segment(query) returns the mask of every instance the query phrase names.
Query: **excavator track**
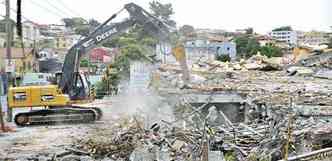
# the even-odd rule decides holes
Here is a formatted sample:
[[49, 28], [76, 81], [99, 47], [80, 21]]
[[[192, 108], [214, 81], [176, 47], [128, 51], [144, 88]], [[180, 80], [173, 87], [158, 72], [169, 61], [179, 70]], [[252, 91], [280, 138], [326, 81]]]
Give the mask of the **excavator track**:
[[15, 123], [19, 126], [44, 125], [60, 124], [71, 123], [88, 123], [93, 122], [100, 119], [102, 115], [102, 111], [98, 108], [89, 108], [75, 107], [71, 106], [69, 107], [54, 107], [49, 109], [35, 110], [29, 112], [19, 113], [14, 117]]

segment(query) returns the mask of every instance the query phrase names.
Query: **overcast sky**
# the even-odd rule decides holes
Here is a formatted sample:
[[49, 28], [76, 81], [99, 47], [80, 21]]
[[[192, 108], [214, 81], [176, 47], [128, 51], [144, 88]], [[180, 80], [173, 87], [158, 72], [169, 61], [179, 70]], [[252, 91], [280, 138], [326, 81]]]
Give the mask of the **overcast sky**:
[[[328, 31], [332, 25], [332, 0], [159, 0], [163, 3], [172, 3], [175, 12], [173, 19], [180, 25], [188, 24], [192, 25], [196, 28], [204, 28], [225, 29], [231, 31], [238, 29], [249, 27], [253, 27], [256, 32], [265, 33], [276, 27], [287, 25], [291, 25], [294, 29], [307, 31], [312, 30], [323, 30]], [[135, 2], [148, 10], [150, 0], [23, 0], [23, 16], [39, 23], [58, 23], [62, 17], [74, 17], [81, 16], [88, 19], [94, 18], [101, 22], [106, 19], [121, 8], [125, 4], [129, 2]], [[4, 5], [0, 4], [0, 15], [5, 15], [5, 10]], [[12, 9], [16, 9], [16, 0], [10, 0]], [[12, 12], [12, 17], [16, 17]], [[0, 0], [1, 3], [5, 0]]]

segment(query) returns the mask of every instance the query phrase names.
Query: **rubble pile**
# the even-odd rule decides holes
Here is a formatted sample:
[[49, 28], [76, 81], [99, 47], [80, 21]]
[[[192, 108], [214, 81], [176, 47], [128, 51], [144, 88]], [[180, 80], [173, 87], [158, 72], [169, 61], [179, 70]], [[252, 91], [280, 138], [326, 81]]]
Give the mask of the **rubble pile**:
[[[232, 151], [233, 156], [239, 160], [245, 158], [250, 161], [267, 160], [280, 160], [285, 156], [293, 156], [310, 160], [314, 156], [324, 156], [328, 158], [332, 150], [323, 148], [331, 147], [329, 139], [323, 141], [317, 138], [325, 138], [330, 136], [328, 130], [319, 130], [324, 137], [308, 137], [308, 135], [313, 136], [313, 132], [325, 125], [331, 128], [330, 121], [332, 102], [332, 84], [330, 80], [331, 64], [331, 53], [320, 53], [306, 58], [292, 65], [288, 65], [282, 58], [270, 58], [260, 55], [256, 55], [246, 61], [242, 60], [238, 62], [221, 62], [217, 61], [207, 62], [198, 62], [191, 65], [191, 83], [189, 87], [183, 88], [183, 83], [181, 79], [181, 70], [179, 66], [170, 64], [162, 65], [156, 75], [159, 76], [157, 89], [162, 93], [176, 94], [193, 93], [202, 93], [235, 92], [244, 97], [249, 110], [248, 115], [256, 114], [246, 123], [227, 123], [224, 118], [218, 126], [206, 125], [215, 132], [213, 135], [207, 133], [209, 139], [210, 147], [215, 147], [215, 141], [221, 148], [216, 148], [224, 152], [223, 158], [230, 155], [224, 155], [228, 151]], [[257, 110], [258, 106], [264, 106], [266, 113], [264, 116], [261, 111], [250, 113], [250, 109]], [[194, 125], [191, 128], [202, 132], [204, 128]], [[188, 125], [192, 125], [193, 121], [186, 121]], [[309, 154], [302, 156], [295, 156], [302, 153]], [[199, 122], [204, 122], [204, 117]], [[323, 149], [319, 151], [313, 151]]]
[[[98, 127], [86, 137], [77, 139], [71, 147], [67, 149], [70, 153], [62, 159], [72, 158], [74, 153], [80, 159], [88, 157], [92, 160], [140, 160], [180, 161], [184, 160], [199, 161], [205, 157], [209, 160], [216, 156], [220, 159], [244, 161], [259, 161], [263, 160], [270, 161], [276, 161], [281, 159], [285, 154], [285, 148], [288, 141], [289, 153], [293, 155], [300, 154], [306, 151], [302, 146], [305, 144], [311, 145], [315, 144], [315, 146], [308, 146], [307, 150], [313, 148], [320, 149], [318, 146], [324, 146], [322, 135], [327, 139], [332, 133], [321, 128], [324, 124], [325, 129], [330, 128], [324, 120], [307, 119], [296, 117], [289, 117], [290, 120], [284, 119], [285, 115], [280, 115], [273, 118], [265, 119], [260, 123], [252, 123], [248, 125], [244, 123], [232, 123], [227, 121], [223, 124], [212, 126], [208, 124], [206, 120], [201, 124], [201, 128], [196, 128], [196, 126], [188, 126], [184, 128], [176, 126], [171, 126], [171, 123], [159, 124], [153, 124], [151, 128], [144, 129], [142, 125], [133, 119], [125, 123], [123, 122], [113, 127]], [[289, 136], [289, 129], [292, 129]], [[291, 124], [287, 123], [292, 120]]]
[[[203, 92], [214, 91], [234, 91], [240, 94], [244, 94], [253, 101], [275, 105], [283, 105], [288, 104], [290, 97], [297, 97], [294, 100], [297, 105], [312, 104], [330, 106], [332, 105], [332, 85], [329, 79], [320, 79], [330, 77], [331, 70], [326, 68], [321, 68], [318, 64], [328, 64], [325, 62], [331, 60], [326, 58], [330, 53], [319, 55], [326, 59], [317, 59], [316, 56], [307, 58], [309, 63], [310, 59], [313, 65], [314, 59], [317, 65], [309, 66], [305, 66], [300, 64], [289, 66], [282, 64], [280, 58], [269, 58], [260, 55], [256, 55], [246, 61], [232, 62], [234, 63], [213, 61], [214, 62], [199, 62], [192, 65], [191, 76], [191, 86], [189, 91]], [[158, 82], [158, 90], [163, 91], [174, 90], [183, 86], [181, 79], [180, 69], [177, 65], [168, 65], [160, 66]]]
[[[200, 107], [195, 107], [185, 100], [179, 97], [175, 105], [181, 108], [174, 108], [174, 120], [161, 120], [148, 128], [146, 124], [146, 118], [140, 114], [140, 120], [135, 116], [127, 116], [124, 122], [116, 122], [110, 127], [99, 127], [87, 137], [78, 139], [71, 148], [72, 152], [97, 159], [124, 160], [143, 160], [178, 161], [182, 160], [199, 161], [203, 160], [252, 161], [277, 161], [285, 158], [296, 159], [310, 159], [320, 157], [325, 159], [330, 157], [332, 143], [328, 139], [332, 133], [328, 129], [332, 127], [329, 123], [330, 109], [332, 105], [332, 85], [328, 79], [321, 79], [316, 77], [308, 70], [316, 71], [319, 66], [310, 66], [302, 65], [287, 67], [283, 64], [281, 58], [269, 58], [257, 55], [245, 61], [226, 63], [216, 61], [210, 62], [199, 62], [191, 66], [191, 83], [189, 88], [181, 88], [181, 69], [175, 65], [162, 65], [156, 75], [159, 93], [165, 92], [182, 94], [187, 93], [204, 93], [235, 92], [245, 98], [245, 103], [248, 109], [247, 115], [249, 119], [244, 122], [233, 122], [219, 109], [215, 109], [214, 105], [208, 108], [208, 115], [201, 110], [209, 103], [209, 99]], [[256, 111], [263, 107], [263, 111]], [[327, 63], [323, 63], [325, 68]], [[324, 126], [325, 130], [320, 129]]]
[[75, 152], [79, 151], [83, 154], [87, 154], [97, 159], [104, 158], [109, 158], [115, 160], [122, 159], [126, 159], [128, 160], [131, 154], [139, 145], [144, 136], [144, 131], [142, 127], [140, 122], [131, 120], [124, 119], [119, 121], [112, 126], [108, 126], [96, 127], [94, 132], [93, 131], [83, 138], [78, 139], [73, 143], [73, 147], [69, 149]]
[[[154, 75], [154, 79], [151, 85], [157, 88], [157, 98], [154, 94], [148, 99], [144, 96], [137, 97], [138, 102], [134, 101], [134, 95], [130, 97], [131, 101], [123, 114], [120, 109], [112, 109], [112, 112], [119, 110], [116, 118], [112, 118], [90, 128], [86, 134], [75, 138], [73, 142], [64, 148], [64, 152], [52, 155], [52, 160], [68, 161], [73, 160], [136, 161], [215, 161], [219, 160], [232, 161], [267, 161], [331, 159], [332, 153], [332, 126], [331, 122], [332, 110], [332, 84], [326, 73], [330, 73], [330, 54], [324, 55], [314, 55], [289, 66], [280, 58], [270, 58], [260, 55], [256, 55], [249, 59], [236, 62], [205, 61], [192, 64], [190, 73], [191, 77], [190, 84], [185, 87], [181, 79], [181, 69], [178, 65], [162, 64], [159, 69]], [[244, 115], [244, 119], [236, 118], [240, 115], [233, 111], [229, 112], [227, 108], [239, 108], [240, 113]], [[226, 95], [230, 95], [232, 106], [227, 106]], [[223, 94], [219, 100], [213, 95]], [[119, 99], [118, 102], [124, 102], [129, 99], [127, 97], [123, 100]], [[231, 98], [234, 95], [239, 97]], [[114, 104], [115, 108], [120, 108]], [[131, 106], [141, 106], [136, 108]]]
[[[289, 106], [286, 108], [280, 108], [272, 107], [271, 111], [269, 116], [255, 118], [247, 123], [243, 122], [232, 122], [223, 112], [216, 109], [212, 106], [207, 115], [200, 110], [210, 102], [198, 107], [194, 107], [180, 99], [180, 103], [182, 103], [182, 111], [174, 111], [175, 116], [174, 120], [161, 120], [148, 127], [144, 124], [147, 118], [141, 115], [142, 113], [129, 116], [125, 115], [116, 120], [112, 120], [112, 124], [102, 124], [96, 127], [83, 137], [77, 139], [62, 157], [57, 157], [64, 159], [73, 158], [73, 155], [80, 159], [90, 157], [90, 160], [126, 160], [137, 161], [142, 160], [147, 161], [151, 160], [168, 161], [179, 161], [188, 160], [192, 161], [211, 160], [247, 161], [276, 161], [282, 159], [285, 154], [285, 147], [288, 147], [289, 156], [295, 156], [312, 150], [330, 147], [325, 143], [332, 134], [330, 130], [332, 126], [328, 124], [328, 119], [321, 119], [312, 117], [308, 118], [297, 115], [297, 109]], [[192, 118], [196, 117], [196, 121]]]

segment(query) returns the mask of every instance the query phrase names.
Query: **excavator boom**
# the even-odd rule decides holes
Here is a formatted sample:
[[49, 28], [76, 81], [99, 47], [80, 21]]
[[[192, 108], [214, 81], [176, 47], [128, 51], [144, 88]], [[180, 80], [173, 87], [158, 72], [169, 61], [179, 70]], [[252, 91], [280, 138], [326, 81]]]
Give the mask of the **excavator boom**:
[[[62, 77], [59, 84], [60, 89], [71, 97], [71, 99], [86, 99], [89, 93], [89, 89], [87, 84], [85, 84], [79, 76], [78, 70], [79, 66], [79, 61], [83, 55], [87, 53], [97, 45], [107, 40], [115, 37], [127, 31], [127, 30], [135, 25], [141, 25], [146, 32], [154, 37], [159, 39], [165, 41], [169, 39], [169, 33], [172, 28], [160, 20], [150, 14], [139, 6], [133, 3], [129, 3], [124, 6], [120, 11], [113, 15], [107, 20], [99, 26], [91, 33], [85, 38], [80, 41], [71, 48], [66, 55], [62, 71], [63, 72]], [[117, 15], [123, 11], [124, 9], [129, 13], [130, 17], [122, 22], [107, 25], [110, 21], [117, 17]]]
[[[123, 9], [113, 15], [87, 36], [71, 47], [66, 55], [58, 84], [59, 89], [54, 87], [50, 87], [50, 91], [44, 91], [45, 87], [39, 87], [11, 88], [9, 94], [9, 103], [11, 108], [22, 107], [36, 107], [40, 106], [49, 107], [48, 109], [36, 110], [17, 114], [14, 119], [16, 124], [22, 126], [42, 124], [49, 124], [63, 122], [76, 122], [89, 122], [101, 119], [102, 113], [99, 108], [74, 106], [70, 102], [84, 100], [88, 99], [90, 92], [89, 84], [86, 78], [79, 71], [80, 59], [93, 48], [106, 40], [120, 35], [135, 25], [139, 25], [143, 27], [144, 31], [161, 40], [165, 40], [168, 39], [169, 31], [169, 26], [153, 16], [139, 6], [133, 3], [130, 3], [125, 5]], [[121, 22], [109, 24], [116, 16], [125, 10], [129, 13], [130, 17]], [[69, 100], [67, 102], [63, 100]]]

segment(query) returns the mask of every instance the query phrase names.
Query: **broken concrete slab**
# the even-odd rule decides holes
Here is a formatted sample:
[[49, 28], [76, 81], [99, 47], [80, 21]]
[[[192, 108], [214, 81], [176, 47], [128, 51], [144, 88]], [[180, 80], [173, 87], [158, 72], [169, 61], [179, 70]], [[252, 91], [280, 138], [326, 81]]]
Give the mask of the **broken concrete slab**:
[[287, 71], [288, 75], [292, 76], [294, 75], [305, 76], [309, 76], [313, 74], [314, 74], [314, 72], [312, 68], [307, 67], [295, 66], [290, 66], [292, 67], [288, 67], [286, 71]]
[[330, 69], [321, 69], [317, 71], [314, 75], [314, 77], [326, 79], [332, 79], [332, 70]]

